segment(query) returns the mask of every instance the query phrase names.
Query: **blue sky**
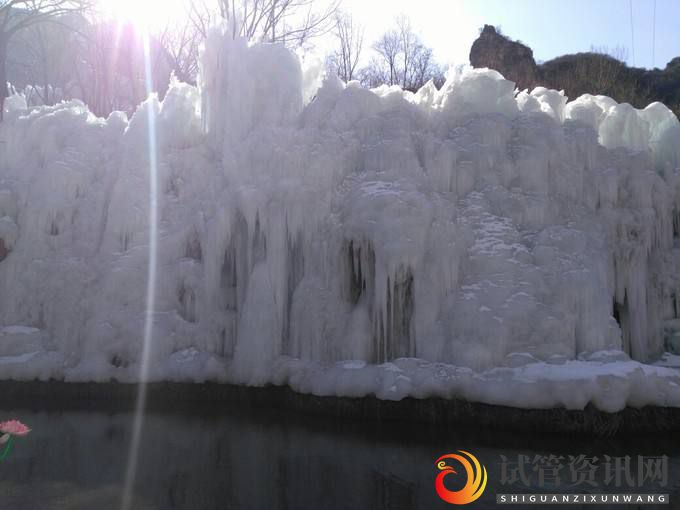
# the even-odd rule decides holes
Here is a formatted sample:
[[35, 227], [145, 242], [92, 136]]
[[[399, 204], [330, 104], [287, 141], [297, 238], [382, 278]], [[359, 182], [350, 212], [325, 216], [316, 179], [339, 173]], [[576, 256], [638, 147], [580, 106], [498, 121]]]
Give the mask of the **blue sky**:
[[[632, 0], [634, 47], [631, 38], [631, 0], [379, 0], [343, 0], [344, 9], [352, 13], [366, 28], [365, 39], [369, 48], [371, 42], [387, 29], [394, 18], [401, 13], [406, 14], [411, 20], [414, 27], [428, 45], [434, 48], [438, 60], [443, 63], [463, 63], [468, 61], [469, 49], [484, 23], [500, 26], [503, 32], [512, 38], [521, 40], [533, 48], [535, 60], [542, 61], [567, 53], [587, 51], [592, 47], [625, 48], [629, 65], [651, 68], [653, 64], [652, 57], [653, 25], [655, 0]], [[656, 36], [654, 66], [663, 68], [670, 59], [680, 55], [680, 0], [656, 0]]]

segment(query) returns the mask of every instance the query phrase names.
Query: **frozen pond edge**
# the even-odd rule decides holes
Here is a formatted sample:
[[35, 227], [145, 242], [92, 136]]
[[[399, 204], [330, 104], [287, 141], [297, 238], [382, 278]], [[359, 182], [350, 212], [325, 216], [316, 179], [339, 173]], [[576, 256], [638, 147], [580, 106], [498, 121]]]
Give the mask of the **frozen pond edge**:
[[[392, 424], [412, 423], [440, 427], [470, 427], [527, 433], [570, 435], [621, 436], [678, 432], [680, 428], [680, 408], [653, 406], [638, 408], [627, 407], [621, 411], [613, 413], [601, 411], [589, 405], [583, 410], [569, 410], [564, 408], [542, 409], [524, 409], [466, 401], [461, 399], [428, 398], [424, 399], [406, 398], [400, 401], [383, 400], [369, 396], [359, 398], [320, 396], [298, 393], [285, 386], [248, 387], [212, 382], [198, 383], [155, 382], [147, 384], [147, 410], [158, 413], [190, 413], [199, 410], [203, 414], [229, 414], [241, 408], [291, 410], [301, 414], [316, 415], [356, 421], [388, 427]], [[19, 381], [0, 380], [0, 407], [27, 409], [42, 411], [95, 411], [124, 412], [134, 410], [137, 388], [137, 384], [112, 382], [103, 383], [48, 381]]]

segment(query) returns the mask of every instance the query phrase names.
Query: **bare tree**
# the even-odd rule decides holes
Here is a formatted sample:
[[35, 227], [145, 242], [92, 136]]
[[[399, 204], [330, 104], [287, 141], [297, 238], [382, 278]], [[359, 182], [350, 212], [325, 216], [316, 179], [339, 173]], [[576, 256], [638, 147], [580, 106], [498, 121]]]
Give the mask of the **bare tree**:
[[396, 21], [398, 38], [403, 61], [402, 66], [400, 84], [403, 89], [407, 89], [407, 86], [410, 85], [413, 64], [418, 56], [419, 46], [422, 46], [417, 36], [413, 31], [409, 19], [404, 15], [400, 15]]
[[77, 38], [77, 47], [73, 49], [79, 63], [74, 70], [75, 85], [73, 95], [82, 99], [96, 115], [105, 116], [115, 110], [120, 110], [131, 114], [140, 102], [144, 100], [148, 94], [147, 85], [151, 84], [151, 90], [159, 93], [161, 98], [166, 91], [172, 69], [170, 65], [171, 59], [164, 48], [155, 37], [149, 37], [148, 44], [151, 76], [146, 75], [147, 70], [144, 43], [141, 36], [132, 25], [118, 26], [112, 23], [98, 22], [88, 26], [84, 34]]
[[339, 4], [339, 0], [333, 0], [320, 10], [316, 9], [320, 3], [313, 0], [217, 0], [221, 17], [226, 20], [231, 28], [233, 37], [241, 36], [251, 40], [256, 40], [272, 42], [282, 42], [292, 47], [301, 47], [307, 44], [309, 40], [327, 33], [333, 28], [334, 16]]
[[389, 85], [394, 85], [398, 83], [399, 76], [398, 65], [399, 54], [401, 53], [401, 44], [399, 32], [391, 30], [384, 34], [372, 47], [379, 57], [372, 59], [371, 64], [373, 77]]
[[348, 82], [354, 79], [357, 68], [363, 47], [364, 28], [355, 22], [350, 14], [338, 11], [335, 16], [335, 26], [334, 33], [338, 41], [339, 48], [332, 54], [330, 64], [333, 69], [343, 81]]
[[0, 0], [0, 120], [2, 120], [5, 99], [9, 93], [7, 85], [6, 66], [8, 55], [8, 46], [11, 39], [20, 31], [41, 23], [50, 22], [58, 22], [59, 18], [70, 13], [80, 12], [93, 5], [94, 0]]
[[8, 50], [7, 75], [12, 83], [20, 88], [31, 86], [25, 91], [27, 104], [53, 104], [58, 100], [70, 97], [70, 87], [77, 59], [74, 58], [74, 40], [78, 32], [88, 25], [86, 19], [78, 14], [61, 16], [58, 23], [39, 23], [19, 31], [11, 41]]
[[190, 83], [195, 83], [198, 70], [198, 52], [201, 42], [206, 38], [209, 28], [221, 18], [226, 21], [233, 37], [243, 37], [255, 41], [282, 42], [293, 48], [307, 46], [313, 38], [326, 33], [338, 24], [336, 14], [339, 0], [333, 0], [321, 10], [316, 9], [319, 4], [317, 0], [187, 0], [184, 16], [168, 24], [158, 35], [158, 40], [165, 49], [166, 57], [175, 74], [180, 80]]
[[178, 79], [186, 83], [195, 84], [198, 72], [198, 62], [199, 48], [203, 37], [193, 24], [192, 22], [182, 21], [175, 21], [167, 25], [158, 35], [159, 42], [165, 50], [165, 55], [171, 68]]
[[165, 50], [165, 55], [171, 68], [178, 80], [195, 85], [198, 73], [198, 59], [200, 46], [207, 36], [208, 30], [220, 17], [220, 12], [216, 7], [214, 0], [189, 0], [185, 5], [184, 16], [170, 21], [157, 35], [158, 41]]
[[[79, 64], [75, 69], [74, 77], [76, 82], [77, 94], [88, 106], [92, 112], [101, 116], [106, 115], [119, 106], [114, 99], [115, 79], [117, 63], [112, 61], [111, 56], [117, 54], [116, 41], [112, 28], [104, 24], [94, 24], [89, 27], [85, 36], [79, 39], [77, 52]], [[130, 61], [130, 55], [125, 55], [125, 60]]]
[[188, 22], [192, 25], [195, 31], [205, 39], [210, 28], [220, 16], [220, 12], [216, 10], [212, 0], [190, 0], [187, 5], [186, 13]]
[[366, 68], [361, 70], [362, 81], [366, 86], [375, 87], [382, 84], [399, 85], [406, 90], [416, 91], [425, 84], [428, 80], [433, 79], [436, 85], [443, 83], [443, 73], [440, 67], [435, 63], [432, 50], [424, 45], [419, 36], [413, 30], [407, 17], [402, 16], [396, 19], [396, 27], [383, 34], [373, 45], [374, 55]]

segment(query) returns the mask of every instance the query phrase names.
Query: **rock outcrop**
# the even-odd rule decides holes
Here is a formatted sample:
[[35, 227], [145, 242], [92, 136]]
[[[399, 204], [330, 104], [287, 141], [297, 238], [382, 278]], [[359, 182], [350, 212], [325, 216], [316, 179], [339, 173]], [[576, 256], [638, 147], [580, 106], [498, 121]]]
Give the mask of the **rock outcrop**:
[[470, 62], [473, 67], [494, 69], [516, 83], [518, 89], [532, 89], [537, 86], [543, 86], [551, 89], [564, 90], [566, 95], [571, 99], [587, 94], [609, 96], [621, 103], [628, 103], [638, 108], [642, 108], [655, 101], [662, 102], [672, 109], [676, 115], [680, 116], [680, 57], [673, 58], [663, 69], [648, 69], [629, 67], [623, 62], [605, 53], [593, 51], [560, 56], [539, 65], [535, 62], [531, 48], [518, 41], [513, 41], [491, 25], [485, 25], [470, 51]]
[[537, 67], [531, 48], [519, 42], [513, 41], [499, 33], [495, 27], [490, 25], [485, 25], [480, 34], [479, 38], [473, 43], [470, 53], [470, 62], [473, 67], [478, 68], [487, 67], [497, 70], [507, 78], [515, 82], [519, 89], [532, 88], [537, 85]]

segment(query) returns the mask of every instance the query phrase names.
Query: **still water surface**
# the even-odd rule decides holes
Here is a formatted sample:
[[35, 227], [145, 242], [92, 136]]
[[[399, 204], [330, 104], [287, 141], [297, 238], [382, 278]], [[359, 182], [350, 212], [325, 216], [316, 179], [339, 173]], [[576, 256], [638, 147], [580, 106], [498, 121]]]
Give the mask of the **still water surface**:
[[[145, 420], [133, 505], [135, 509], [250, 510], [305, 510], [340, 509], [355, 510], [448, 509], [457, 508], [440, 500], [434, 491], [435, 460], [443, 454], [461, 449], [473, 453], [487, 467], [489, 480], [484, 496], [467, 508], [527, 508], [523, 506], [497, 507], [495, 493], [560, 492], [642, 492], [671, 494], [670, 504], [658, 508], [680, 508], [680, 437], [661, 437], [608, 440], [530, 436], [479, 430], [432, 429], [416, 425], [383, 424], [379, 426], [310, 417], [301, 414], [262, 410], [247, 410], [234, 406], [215, 411], [214, 405], [201, 413], [149, 413]], [[132, 413], [82, 412], [41, 412], [9, 409], [0, 411], [3, 419], [17, 417], [33, 429], [29, 435], [16, 441], [11, 453], [0, 465], [0, 510], [106, 510], [119, 508], [132, 426]], [[669, 456], [667, 486], [646, 482], [643, 487], [605, 488], [602, 468], [596, 478], [603, 490], [586, 485], [568, 488], [569, 468], [560, 470], [559, 488], [550, 481], [540, 490], [531, 462], [526, 470], [533, 486], [502, 484], [502, 455], [514, 463], [520, 454], [530, 457], [551, 455], [632, 456], [634, 479], [636, 456]], [[568, 508], [597, 508], [577, 505]]]

